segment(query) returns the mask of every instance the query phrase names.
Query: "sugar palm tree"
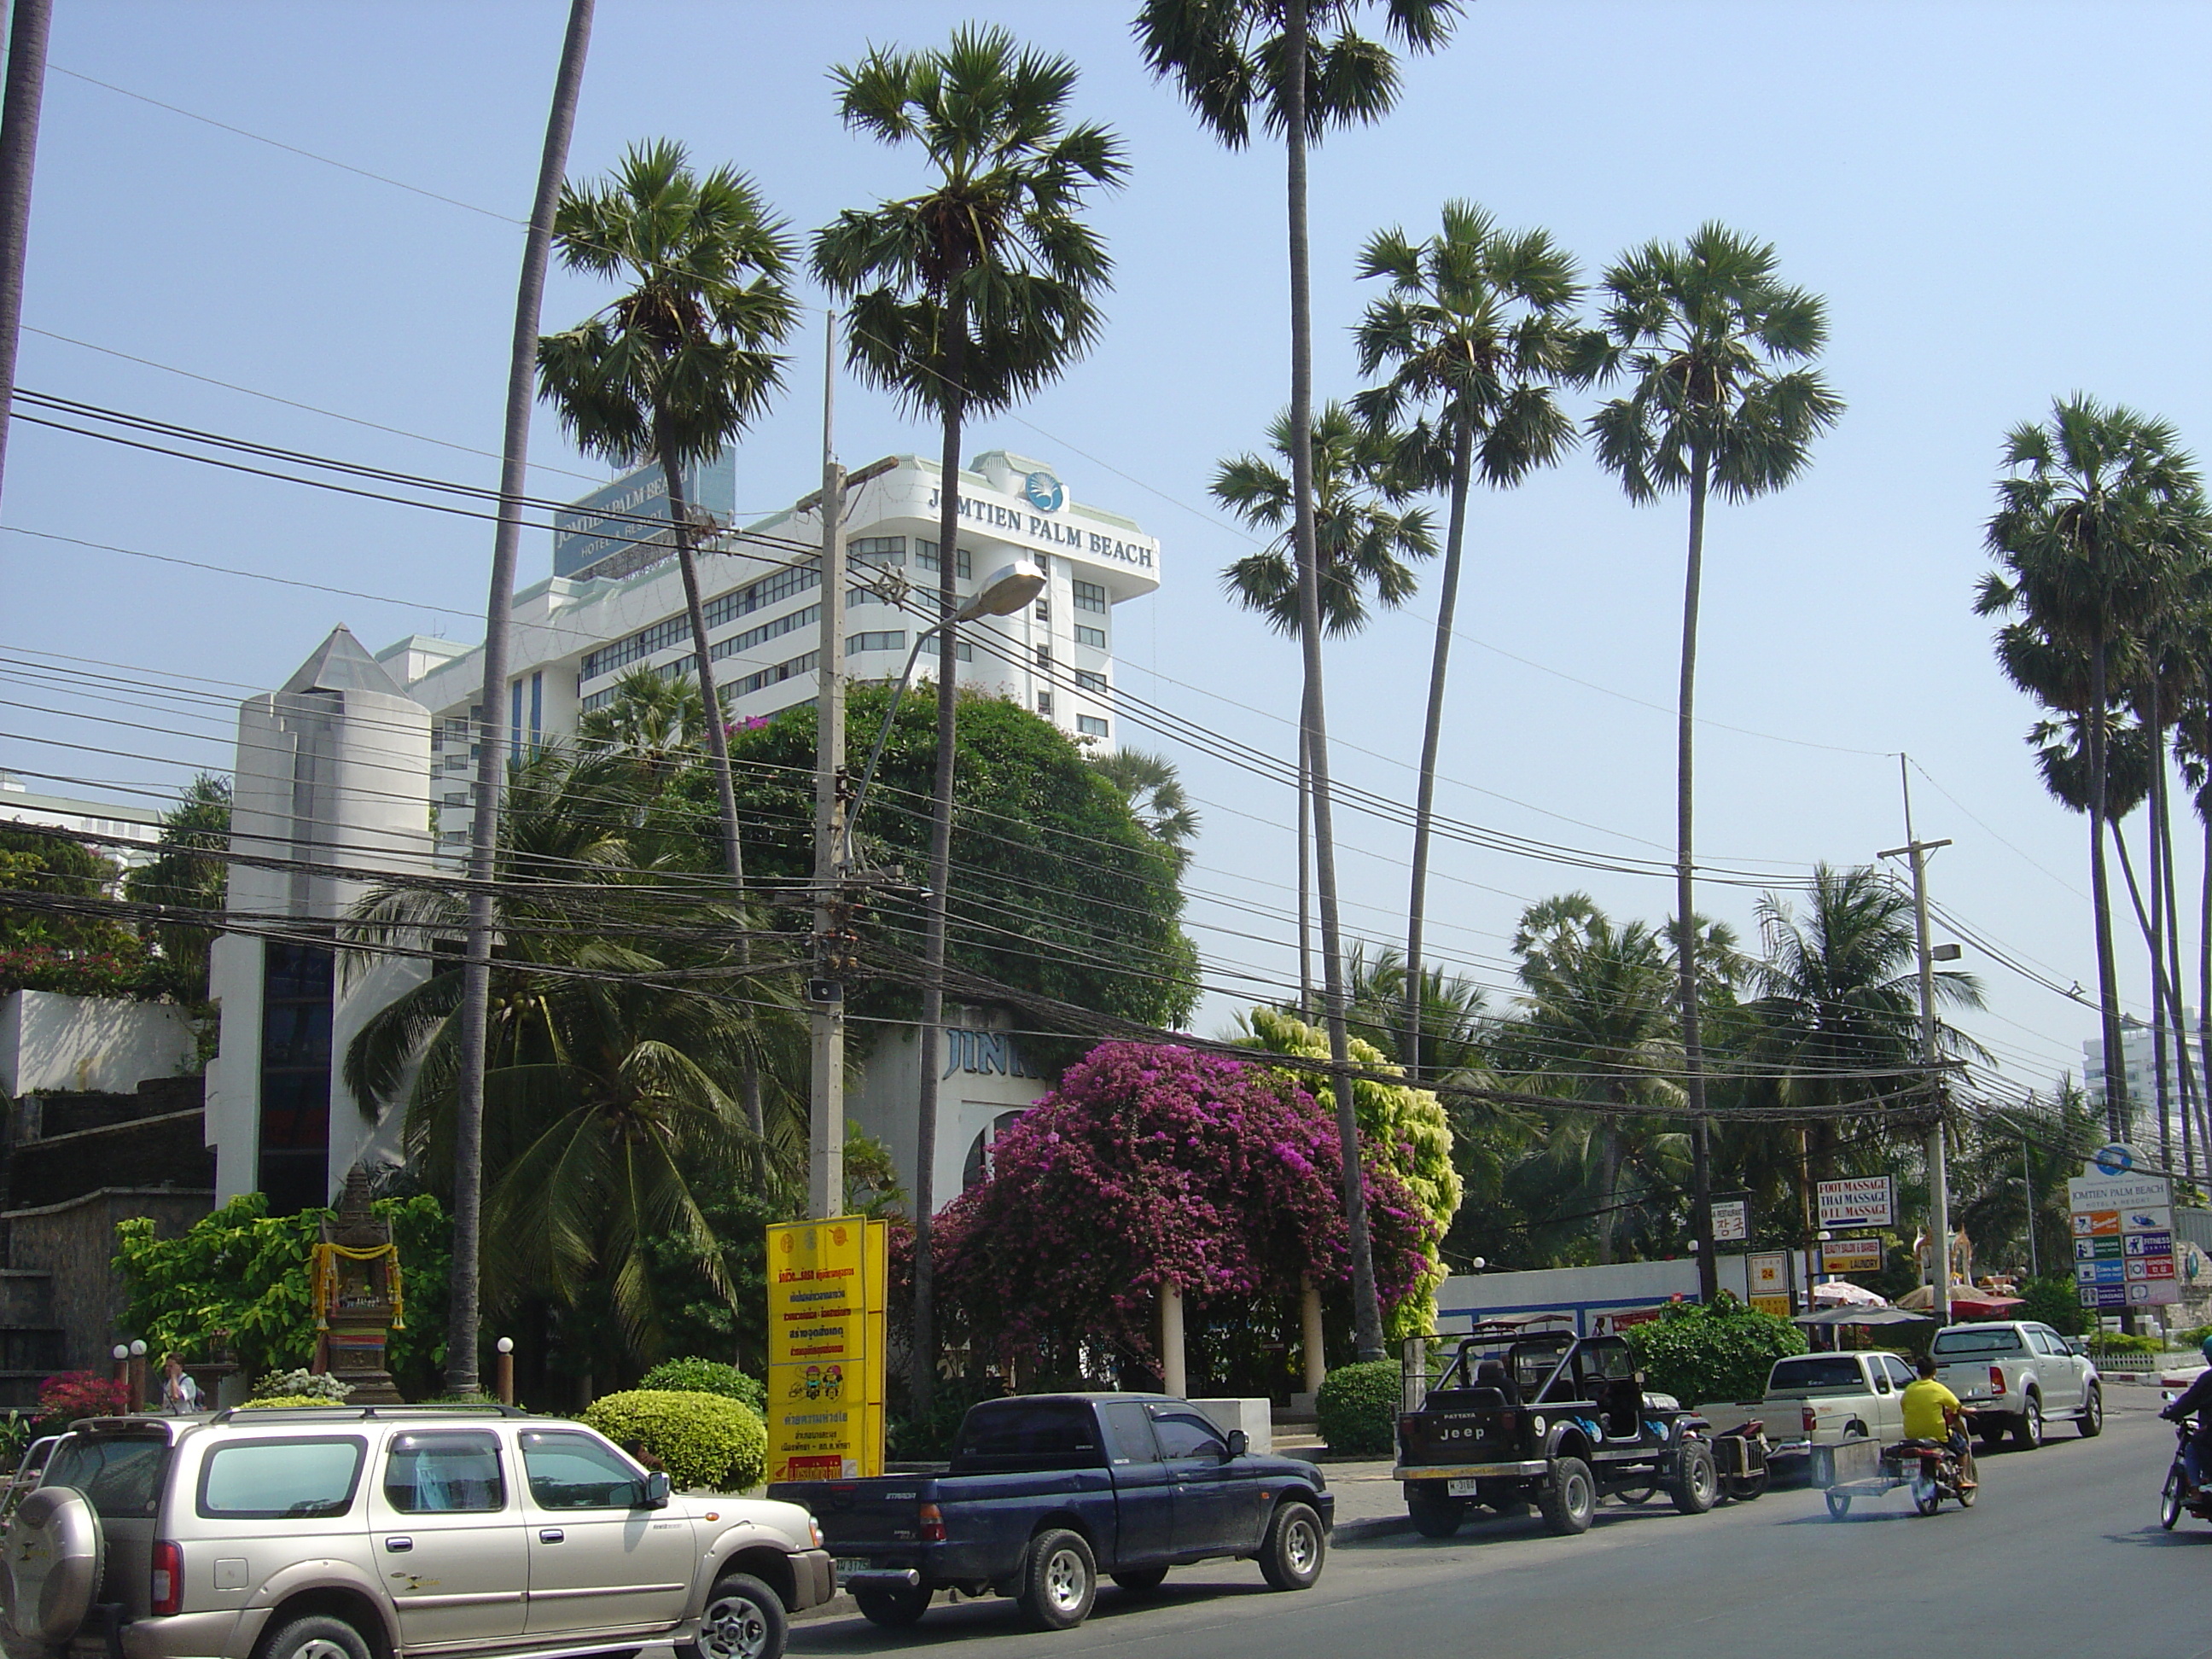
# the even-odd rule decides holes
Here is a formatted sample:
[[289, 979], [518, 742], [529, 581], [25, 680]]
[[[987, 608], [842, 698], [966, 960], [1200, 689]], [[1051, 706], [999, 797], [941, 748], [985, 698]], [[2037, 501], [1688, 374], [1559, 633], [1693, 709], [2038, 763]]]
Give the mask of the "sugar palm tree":
[[[1455, 199], [1444, 204], [1440, 234], [1417, 243], [1397, 228], [1371, 237], [1360, 258], [1361, 276], [1389, 278], [1389, 292], [1370, 305], [1355, 331], [1361, 372], [1370, 376], [1388, 366], [1389, 377], [1353, 400], [1360, 416], [1378, 429], [1399, 427], [1415, 409], [1424, 413], [1407, 432], [1407, 462], [1423, 484], [1448, 492], [1449, 504], [1416, 802], [1406, 953], [1408, 991], [1419, 985], [1434, 787], [1470, 485], [1477, 472], [1492, 488], [1510, 488], [1538, 466], [1552, 465], [1576, 441], [1576, 428], [1554, 393], [1557, 385], [1571, 378], [1579, 289], [1574, 260], [1540, 229], [1508, 234], [1478, 206]], [[1418, 1006], [1408, 1000], [1404, 1051], [1419, 1058]]]
[[926, 935], [915, 1190], [916, 1254], [910, 1393], [916, 1411], [927, 1410], [936, 1370], [932, 1242], [938, 1082], [956, 747], [957, 556], [962, 434], [969, 419], [1005, 409], [1057, 379], [1096, 339], [1112, 264], [1103, 240], [1079, 215], [1092, 190], [1118, 186], [1127, 171], [1120, 142], [1108, 127], [1066, 118], [1079, 70], [1068, 58], [1022, 48], [1002, 29], [967, 26], [942, 50], [908, 52], [877, 48], [858, 64], [834, 71], [844, 124], [886, 144], [918, 146], [931, 174], [921, 194], [843, 212], [814, 238], [812, 268], [826, 286], [848, 301], [848, 356], [857, 373], [939, 422], [938, 750]]
[[[2052, 646], [2086, 656], [2086, 695], [2069, 708], [2084, 719], [2093, 907], [2102, 1037], [2107, 1056], [2121, 1053], [2120, 1018], [2106, 858], [2107, 714], [2112, 699], [2114, 648], [2170, 599], [2183, 555], [2203, 543], [2205, 514], [2199, 474], [2170, 422], [2077, 394], [2055, 403], [2048, 422], [2021, 423], [2006, 436], [1995, 513], [1984, 537], [2001, 568], [1986, 574], [1975, 599], [1977, 615], [2015, 615]], [[2107, 1126], [2117, 1139], [2126, 1129], [2124, 1068], [2111, 1066], [2106, 1077]]]
[[[1389, 46], [1359, 34], [1354, 24], [1370, 0], [1145, 0], [1134, 27], [1145, 59], [1157, 76], [1173, 79], [1200, 121], [1231, 149], [1248, 143], [1255, 109], [1266, 130], [1282, 137], [1286, 151], [1291, 331], [1291, 405], [1292, 508], [1301, 611], [1303, 752], [1309, 757], [1309, 779], [1320, 897], [1327, 1020], [1335, 1073], [1334, 1103], [1344, 1152], [1344, 1193], [1352, 1257], [1356, 1345], [1361, 1359], [1382, 1358], [1381, 1321], [1358, 1156], [1357, 1119], [1347, 1064], [1346, 1008], [1321, 657], [1322, 614], [1312, 462], [1312, 354], [1307, 175], [1309, 148], [1332, 127], [1376, 122], [1395, 105], [1401, 83]], [[1383, 15], [1385, 33], [1411, 52], [1433, 52], [1448, 42], [1462, 8], [1458, 0], [1371, 0]]]
[[1174, 858], [1178, 872], [1186, 866], [1191, 855], [1190, 844], [1198, 832], [1200, 819], [1182, 785], [1176, 765], [1162, 756], [1124, 746], [1106, 753], [1089, 756], [1089, 764], [1121, 794], [1139, 823]]
[[696, 680], [684, 677], [665, 678], [651, 667], [641, 665], [631, 670], [617, 684], [609, 703], [584, 714], [578, 724], [579, 749], [619, 757], [638, 767], [648, 780], [665, 782], [679, 765], [699, 753], [706, 740], [706, 703]]
[[[1378, 604], [1395, 609], [1415, 592], [1416, 578], [1399, 556], [1429, 556], [1434, 550], [1433, 530], [1425, 510], [1401, 510], [1390, 498], [1399, 487], [1391, 473], [1400, 446], [1389, 430], [1357, 422], [1341, 404], [1330, 403], [1311, 428], [1309, 442], [1322, 633], [1330, 637], [1362, 629], [1370, 616], [1363, 590], [1371, 588]], [[1223, 574], [1226, 589], [1246, 608], [1259, 612], [1280, 634], [1299, 635], [1302, 614], [1295, 491], [1282, 465], [1248, 453], [1220, 465], [1211, 492], [1253, 528], [1276, 532], [1268, 545], [1233, 562]], [[1311, 743], [1303, 721], [1299, 732], [1297, 839], [1298, 949], [1301, 1018], [1312, 1017], [1309, 854], [1313, 843], [1310, 824]], [[1271, 447], [1285, 465], [1293, 461], [1294, 432], [1286, 414], [1270, 426]]]
[[[1694, 915], [1693, 811], [1693, 713], [1698, 624], [1707, 499], [1747, 500], [1786, 487], [1809, 463], [1812, 441], [1840, 416], [1842, 404], [1808, 363], [1820, 354], [1827, 337], [1824, 301], [1778, 279], [1773, 247], [1710, 222], [1680, 245], [1652, 242], [1622, 257], [1601, 277], [1606, 300], [1585, 366], [1598, 379], [1626, 378], [1626, 395], [1607, 401], [1588, 421], [1600, 459], [1637, 503], [1683, 489], [1690, 502], [1678, 708], [1677, 925]], [[1702, 1294], [1710, 1301], [1716, 1287], [1710, 1211], [1710, 1142], [1694, 936], [1685, 931], [1677, 954], [1685, 1085], [1692, 1111], [1693, 1193]]]

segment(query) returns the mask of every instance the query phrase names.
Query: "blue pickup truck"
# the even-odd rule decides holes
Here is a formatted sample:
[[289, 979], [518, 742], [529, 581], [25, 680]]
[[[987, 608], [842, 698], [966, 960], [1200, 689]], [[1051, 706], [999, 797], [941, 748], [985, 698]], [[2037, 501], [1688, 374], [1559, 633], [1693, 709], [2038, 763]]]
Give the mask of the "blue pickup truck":
[[966, 1414], [945, 1472], [857, 1480], [772, 1483], [767, 1495], [810, 1509], [861, 1613], [880, 1626], [902, 1626], [919, 1620], [939, 1589], [1013, 1596], [1032, 1622], [1048, 1630], [1074, 1627], [1091, 1613], [1101, 1571], [1129, 1594], [1157, 1589], [1170, 1567], [1218, 1558], [1255, 1559], [1267, 1583], [1280, 1590], [1309, 1589], [1322, 1572], [1334, 1506], [1320, 1469], [1306, 1462], [1249, 1454], [1242, 1430], [1224, 1434], [1200, 1409], [1176, 1397], [1128, 1393], [1017, 1396], [979, 1404]]

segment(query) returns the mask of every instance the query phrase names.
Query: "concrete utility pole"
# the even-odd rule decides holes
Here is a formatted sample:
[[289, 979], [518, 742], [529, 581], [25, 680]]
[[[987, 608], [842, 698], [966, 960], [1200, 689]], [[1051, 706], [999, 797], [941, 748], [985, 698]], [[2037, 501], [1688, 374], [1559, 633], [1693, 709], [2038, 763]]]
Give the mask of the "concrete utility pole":
[[842, 956], [838, 938], [844, 908], [840, 849], [844, 827], [846, 574], [844, 526], [845, 473], [834, 451], [835, 312], [827, 314], [824, 362], [820, 626], [817, 667], [814, 900], [816, 978], [809, 986], [811, 1059], [810, 1103], [809, 1214], [819, 1218], [844, 1211], [844, 1046]]
[[3, 104], [0, 104], [0, 471], [4, 471], [5, 452], [15, 376], [34, 164], [50, 27], [51, 0], [14, 0]]
[[[1915, 836], [1911, 817], [1909, 780], [1903, 755], [1899, 756], [1908, 842], [1905, 847], [1882, 852], [1881, 858], [1909, 857], [1914, 900], [1923, 1062], [1932, 1099], [1940, 1109], [1945, 1097], [1940, 1075], [1933, 992], [1933, 968], [1928, 915], [1925, 871], [1926, 854], [1952, 844], [1948, 839], [1924, 843]], [[1950, 1278], [1948, 1197], [1944, 1127], [1940, 1115], [1929, 1132], [1926, 1153], [1930, 1189], [1932, 1311], [1939, 1324], [1948, 1323]]]

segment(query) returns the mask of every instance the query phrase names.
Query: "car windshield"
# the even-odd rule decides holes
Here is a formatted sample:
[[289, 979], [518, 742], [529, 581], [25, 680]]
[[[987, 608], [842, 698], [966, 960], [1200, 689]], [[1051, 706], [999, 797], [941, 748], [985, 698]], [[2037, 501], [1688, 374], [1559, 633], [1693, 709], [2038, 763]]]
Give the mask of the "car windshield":
[[1936, 1336], [1931, 1351], [1941, 1358], [2022, 1352], [2022, 1344], [2017, 1333], [2008, 1327], [1966, 1327], [1945, 1330]]
[[1770, 1392], [1797, 1391], [1814, 1392], [1842, 1390], [1862, 1391], [1867, 1387], [1855, 1356], [1830, 1354], [1792, 1357], [1778, 1361], [1773, 1368], [1769, 1382]]

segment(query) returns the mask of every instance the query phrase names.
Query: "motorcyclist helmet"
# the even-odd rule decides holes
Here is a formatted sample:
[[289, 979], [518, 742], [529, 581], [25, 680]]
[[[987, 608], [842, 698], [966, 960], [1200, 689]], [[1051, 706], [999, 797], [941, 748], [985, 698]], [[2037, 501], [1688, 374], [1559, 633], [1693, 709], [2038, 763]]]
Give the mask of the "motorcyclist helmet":
[[2200, 1345], [2202, 1351], [2209, 1364], [2212, 1364], [2212, 1334], [2208, 1334]]

